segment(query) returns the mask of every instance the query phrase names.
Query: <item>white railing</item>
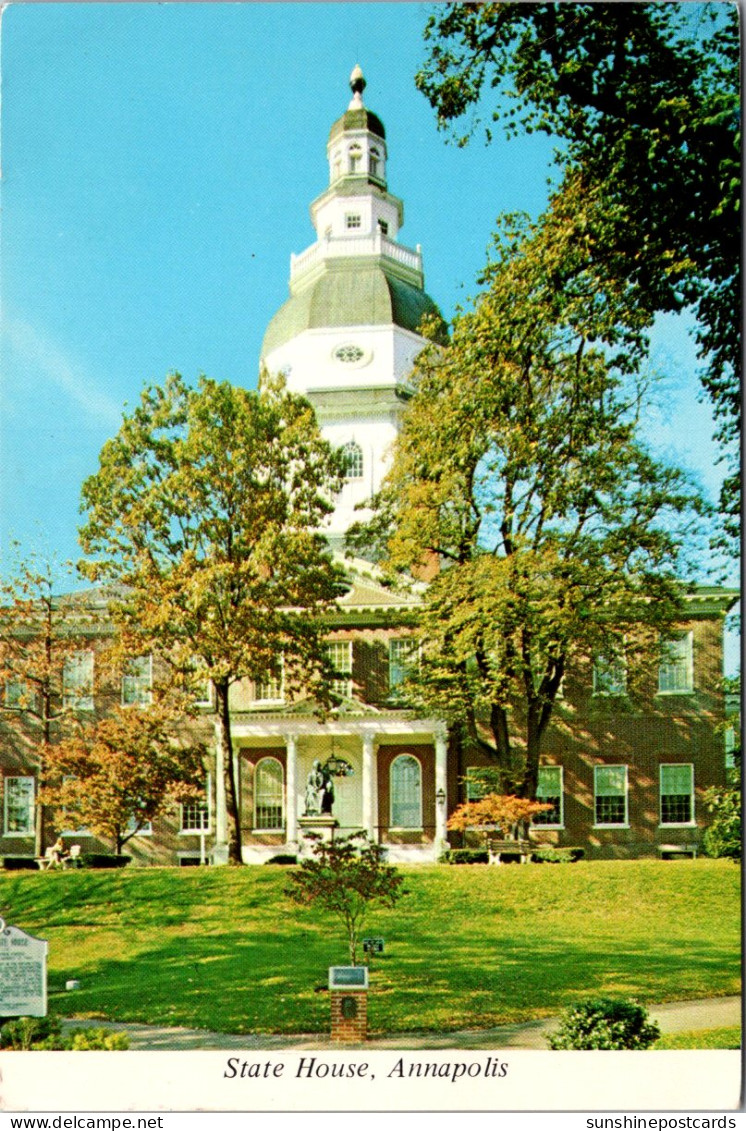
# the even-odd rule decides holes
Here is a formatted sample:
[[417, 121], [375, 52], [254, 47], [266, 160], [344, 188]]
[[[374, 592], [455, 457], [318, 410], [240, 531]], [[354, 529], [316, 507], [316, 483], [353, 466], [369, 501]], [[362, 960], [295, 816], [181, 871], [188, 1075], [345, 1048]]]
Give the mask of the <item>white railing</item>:
[[389, 239], [380, 232], [373, 236], [354, 236], [321, 240], [311, 246], [299, 254], [291, 254], [290, 280], [304, 273], [318, 263], [326, 259], [362, 256], [384, 256], [418, 272], [422, 272], [422, 256], [420, 248], [412, 250]]

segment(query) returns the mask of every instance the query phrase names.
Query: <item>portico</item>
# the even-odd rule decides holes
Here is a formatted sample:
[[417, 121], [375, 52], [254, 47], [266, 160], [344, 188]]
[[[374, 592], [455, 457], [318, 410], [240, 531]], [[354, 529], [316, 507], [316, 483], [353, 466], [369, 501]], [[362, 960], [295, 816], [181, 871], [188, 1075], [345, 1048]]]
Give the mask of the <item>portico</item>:
[[[273, 718], [234, 718], [232, 726], [240, 798], [242, 851], [245, 862], [260, 862], [282, 853], [296, 853], [299, 848], [299, 819], [304, 813], [306, 779], [315, 760], [325, 763], [331, 755], [347, 764], [351, 772], [334, 778], [335, 796], [332, 811], [338, 822], [339, 836], [362, 830], [372, 839], [388, 846], [391, 859], [435, 859], [445, 846], [446, 830], [447, 733], [439, 720], [389, 718], [333, 718], [323, 723], [311, 718], [290, 718], [286, 716]], [[220, 813], [222, 803], [218, 800], [216, 815]], [[215, 828], [220, 839], [220, 821]]]

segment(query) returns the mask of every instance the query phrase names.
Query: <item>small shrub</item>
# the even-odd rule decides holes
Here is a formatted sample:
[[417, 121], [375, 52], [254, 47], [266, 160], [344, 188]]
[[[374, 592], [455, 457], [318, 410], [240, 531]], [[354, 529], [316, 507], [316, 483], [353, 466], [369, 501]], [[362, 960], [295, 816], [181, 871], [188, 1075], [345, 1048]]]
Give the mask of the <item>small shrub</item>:
[[100, 853], [82, 853], [80, 859], [83, 867], [94, 868], [104, 868], [108, 869], [124, 867], [131, 860], [131, 856], [127, 855], [119, 855]]
[[124, 1051], [129, 1049], [129, 1038], [127, 1032], [117, 1031], [108, 1031], [101, 1028], [80, 1029], [72, 1034], [72, 1038], [69, 1047], [72, 1051]]
[[648, 1014], [646, 1008], [631, 999], [591, 998], [573, 1004], [563, 1012], [559, 1029], [549, 1040], [552, 1050], [622, 1050], [647, 1049], [660, 1037], [660, 1030], [657, 1024], [648, 1021]]
[[573, 863], [584, 857], [584, 850], [581, 848], [557, 848], [550, 846], [535, 849], [531, 855], [532, 861], [538, 863]]
[[2, 864], [4, 870], [38, 870], [38, 866], [34, 857], [3, 857]]
[[48, 1017], [31, 1017], [25, 1016], [6, 1021], [0, 1029], [0, 1047], [17, 1051], [27, 1051], [34, 1048], [47, 1047], [46, 1041], [61, 1041], [60, 1026], [59, 1022], [56, 1018]]
[[464, 864], [487, 864], [489, 861], [489, 855], [487, 850], [462, 849], [450, 849], [444, 855], [443, 859], [449, 864], [457, 865]]
[[297, 865], [298, 861], [297, 855], [291, 854], [277, 854], [265, 862], [266, 864], [275, 865], [283, 865], [288, 866]]
[[63, 1034], [57, 1017], [21, 1017], [7, 1020], [0, 1029], [0, 1048], [16, 1051], [121, 1051], [129, 1049], [129, 1038], [126, 1032], [105, 1030], [101, 1028], [81, 1029]]

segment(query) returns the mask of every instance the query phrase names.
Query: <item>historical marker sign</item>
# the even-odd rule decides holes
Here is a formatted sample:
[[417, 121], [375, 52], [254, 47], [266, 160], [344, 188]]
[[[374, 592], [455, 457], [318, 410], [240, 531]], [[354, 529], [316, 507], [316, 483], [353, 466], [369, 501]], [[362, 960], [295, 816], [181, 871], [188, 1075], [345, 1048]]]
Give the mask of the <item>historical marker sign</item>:
[[7, 926], [0, 918], [0, 1016], [47, 1016], [47, 957], [48, 943], [44, 940], [36, 938], [13, 926]]
[[348, 966], [344, 967], [329, 967], [329, 986], [330, 990], [343, 989], [364, 990], [368, 988], [368, 972], [367, 967], [359, 966], [352, 967]]

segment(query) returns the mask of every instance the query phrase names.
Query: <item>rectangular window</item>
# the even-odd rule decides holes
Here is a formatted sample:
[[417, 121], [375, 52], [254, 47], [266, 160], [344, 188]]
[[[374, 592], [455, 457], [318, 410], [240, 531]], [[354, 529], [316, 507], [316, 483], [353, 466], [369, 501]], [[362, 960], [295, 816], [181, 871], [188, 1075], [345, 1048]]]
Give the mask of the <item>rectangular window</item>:
[[34, 694], [28, 683], [21, 679], [16, 677], [11, 677], [6, 682], [4, 688], [4, 704], [6, 708], [16, 710], [26, 710], [33, 709], [34, 705]]
[[418, 642], [410, 637], [391, 639], [389, 643], [389, 690], [392, 695], [396, 695], [400, 687], [413, 673], [416, 669], [418, 664]]
[[618, 654], [600, 655], [596, 657], [593, 669], [593, 695], [625, 695], [627, 688], [627, 676], [626, 663], [624, 657]]
[[140, 822], [133, 816], [128, 821], [125, 832], [125, 836], [152, 836], [152, 823], [149, 821]]
[[255, 681], [255, 701], [264, 702], [284, 702], [284, 671], [281, 663], [280, 671], [276, 677], [268, 674], [262, 679]]
[[536, 800], [543, 803], [552, 805], [552, 809], [537, 813], [533, 819], [533, 824], [545, 827], [563, 827], [563, 770], [561, 766], [541, 766], [539, 771]]
[[673, 636], [661, 641], [661, 657], [659, 669], [659, 693], [687, 693], [693, 691], [693, 635], [691, 631]]
[[125, 672], [122, 677], [122, 706], [146, 706], [152, 703], [152, 657], [148, 655], [130, 659], [127, 663]]
[[361, 229], [361, 214], [346, 214], [345, 221], [345, 225], [348, 230]]
[[211, 789], [211, 780], [208, 775], [204, 797], [191, 799], [181, 804], [181, 813], [180, 832], [184, 834], [197, 834], [210, 831], [210, 821], [209, 800]]
[[352, 699], [352, 641], [337, 641], [326, 644], [327, 654], [335, 675], [332, 684], [334, 692], [343, 699]]
[[4, 782], [4, 836], [30, 836], [34, 834], [35, 803], [35, 780], [32, 776], [25, 777], [5, 777]]
[[628, 790], [626, 765], [594, 766], [595, 825], [600, 826], [627, 826], [627, 798]]
[[94, 706], [93, 685], [94, 653], [90, 650], [71, 653], [65, 657], [63, 667], [63, 707], [81, 711], [93, 710]]
[[666, 764], [660, 766], [660, 825], [688, 825], [694, 823], [694, 777], [692, 764]]
[[481, 775], [479, 767], [467, 767], [465, 778], [465, 793], [467, 802], [471, 802], [481, 800], [490, 790], [485, 780]]

